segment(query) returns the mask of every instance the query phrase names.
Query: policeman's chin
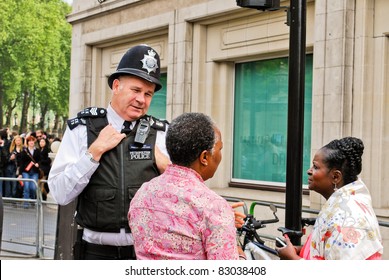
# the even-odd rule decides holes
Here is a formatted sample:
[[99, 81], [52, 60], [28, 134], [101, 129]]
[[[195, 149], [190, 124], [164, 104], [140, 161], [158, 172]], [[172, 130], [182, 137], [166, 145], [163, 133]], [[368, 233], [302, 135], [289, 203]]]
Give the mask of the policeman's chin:
[[137, 120], [146, 114], [147, 111], [143, 110], [133, 110], [133, 109], [127, 112], [127, 119], [125, 120], [130, 120], [132, 121]]

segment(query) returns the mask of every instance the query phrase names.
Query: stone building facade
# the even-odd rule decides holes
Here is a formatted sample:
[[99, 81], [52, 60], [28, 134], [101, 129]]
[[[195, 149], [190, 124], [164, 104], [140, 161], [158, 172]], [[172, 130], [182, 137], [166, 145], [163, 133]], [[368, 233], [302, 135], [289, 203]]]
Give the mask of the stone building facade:
[[[70, 117], [86, 106], [106, 106], [111, 95], [106, 79], [115, 69], [123, 53], [131, 46], [141, 43], [149, 44], [160, 53], [162, 73], [166, 73], [166, 98], [165, 119], [170, 120], [183, 112], [198, 111], [211, 115], [221, 128], [224, 145], [222, 162], [214, 178], [207, 182], [209, 186], [222, 195], [237, 197], [248, 201], [257, 200], [284, 203], [285, 196], [281, 185], [252, 180], [234, 180], [234, 112], [236, 84], [236, 64], [287, 57], [289, 49], [289, 28], [286, 24], [286, 10], [266, 12], [238, 7], [235, 0], [74, 0], [72, 13], [67, 17], [73, 28], [70, 96]], [[362, 138], [365, 144], [363, 171], [361, 175], [371, 192], [374, 207], [380, 220], [387, 221], [389, 217], [389, 189], [386, 184], [389, 179], [389, 20], [389, 0], [307, 0], [306, 51], [313, 57], [312, 70], [312, 95], [310, 149], [311, 156], [322, 146], [333, 139], [351, 135]], [[306, 192], [303, 196], [303, 206], [319, 210], [323, 200], [320, 195]], [[382, 228], [383, 236], [389, 236], [389, 229]], [[288, 6], [290, 1], [281, 1], [281, 6]], [[276, 189], [272, 190], [272, 186], [281, 187]], [[388, 251], [384, 258], [389, 259]], [[384, 245], [389, 245], [387, 238]]]

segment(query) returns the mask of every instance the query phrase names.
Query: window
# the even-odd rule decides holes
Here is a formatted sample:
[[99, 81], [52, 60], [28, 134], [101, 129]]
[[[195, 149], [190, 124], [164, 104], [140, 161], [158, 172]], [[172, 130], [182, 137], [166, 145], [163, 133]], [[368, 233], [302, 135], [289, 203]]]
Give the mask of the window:
[[[286, 157], [287, 133], [288, 87], [288, 58], [279, 58], [275, 59], [236, 64], [235, 96], [234, 111], [233, 177], [232, 181], [258, 181], [276, 183], [283, 185], [286, 180]], [[312, 102], [312, 55], [307, 55], [306, 60], [305, 95], [304, 134], [303, 177], [303, 183], [307, 183], [306, 171], [310, 165], [310, 153]]]
[[165, 73], [161, 73], [160, 80], [160, 81], [162, 85], [162, 89], [156, 92], [154, 95], [147, 114], [155, 117], [161, 119], [166, 119], [166, 95], [167, 91], [166, 87], [167, 83], [167, 74]]

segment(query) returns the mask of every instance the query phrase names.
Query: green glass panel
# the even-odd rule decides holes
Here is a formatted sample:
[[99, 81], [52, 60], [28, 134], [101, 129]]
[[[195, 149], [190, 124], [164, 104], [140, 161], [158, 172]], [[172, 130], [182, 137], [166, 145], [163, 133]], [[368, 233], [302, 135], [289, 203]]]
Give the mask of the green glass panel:
[[162, 84], [162, 89], [156, 92], [154, 95], [147, 114], [156, 117], [160, 119], [166, 119], [166, 95], [167, 89], [166, 91], [167, 79], [167, 74], [165, 73], [161, 73], [161, 76], [160, 80]]
[[[287, 133], [288, 87], [288, 57], [268, 60], [236, 64], [234, 119], [233, 173], [233, 178], [284, 183], [286, 178], [286, 155]], [[311, 113], [312, 95], [312, 55], [308, 55], [306, 59], [305, 113], [304, 120], [304, 175], [303, 179], [305, 183], [307, 178], [305, 170], [310, 166]]]

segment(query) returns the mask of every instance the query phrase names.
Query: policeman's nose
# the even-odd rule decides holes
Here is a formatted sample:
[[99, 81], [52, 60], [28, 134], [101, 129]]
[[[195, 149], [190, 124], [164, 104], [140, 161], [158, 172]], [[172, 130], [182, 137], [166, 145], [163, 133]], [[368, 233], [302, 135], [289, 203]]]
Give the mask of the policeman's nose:
[[145, 101], [145, 94], [141, 93], [139, 93], [138, 95], [137, 93], [136, 100], [136, 101], [140, 103], [144, 103]]

